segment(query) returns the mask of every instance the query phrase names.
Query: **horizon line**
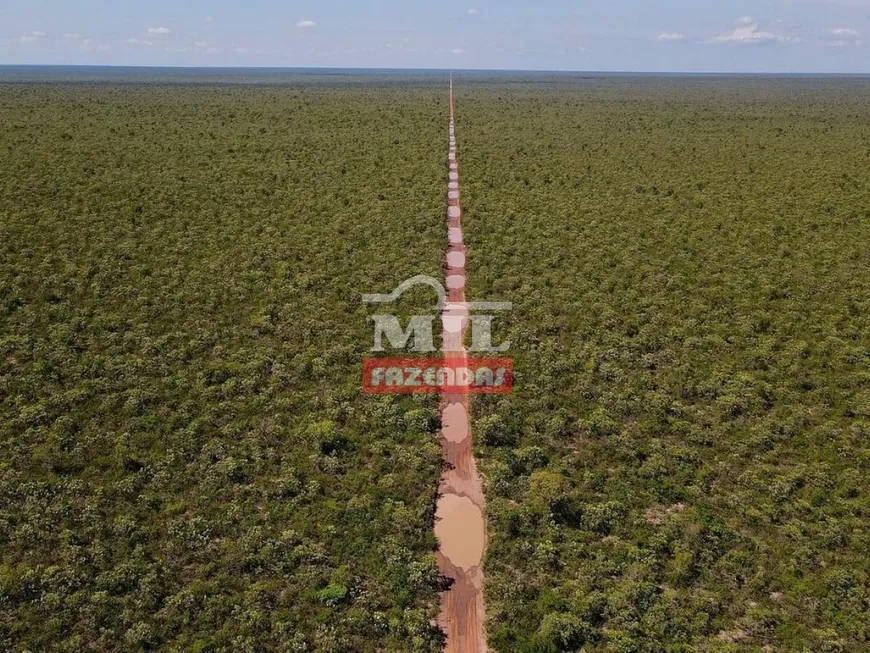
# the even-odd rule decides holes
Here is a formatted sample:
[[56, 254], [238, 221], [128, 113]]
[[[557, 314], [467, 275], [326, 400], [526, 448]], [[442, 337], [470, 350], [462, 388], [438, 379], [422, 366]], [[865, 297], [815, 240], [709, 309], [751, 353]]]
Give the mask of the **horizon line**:
[[224, 70], [285, 70], [290, 71], [315, 70], [398, 72], [455, 72], [484, 73], [488, 72], [511, 73], [605, 74], [626, 75], [704, 75], [829, 76], [870, 77], [870, 71], [857, 72], [813, 71], [760, 71], [710, 70], [681, 71], [675, 70], [594, 70], [531, 68], [527, 69], [513, 68], [463, 68], [441, 67], [375, 67], [353, 66], [284, 66], [274, 65], [246, 66], [242, 65], [200, 66], [155, 64], [62, 64], [0, 63], [0, 69], [9, 68], [83, 68], [191, 70], [211, 71]]

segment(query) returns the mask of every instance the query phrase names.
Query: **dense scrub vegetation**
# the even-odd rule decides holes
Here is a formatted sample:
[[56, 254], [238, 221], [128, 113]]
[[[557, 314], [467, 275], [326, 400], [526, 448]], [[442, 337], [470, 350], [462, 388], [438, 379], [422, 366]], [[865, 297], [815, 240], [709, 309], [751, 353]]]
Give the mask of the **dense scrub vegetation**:
[[[115, 79], [113, 71], [91, 71], [90, 83], [0, 83], [0, 650], [436, 651], [442, 640], [433, 625], [438, 585], [431, 530], [440, 460], [433, 400], [360, 397], [360, 361], [372, 343], [360, 292], [387, 292], [412, 274], [440, 274], [443, 248], [445, 87], [431, 79], [311, 74], [287, 84], [277, 72], [254, 79], [229, 71], [214, 79], [146, 71], [147, 79]], [[474, 399], [475, 430], [487, 483], [490, 542], [486, 569], [490, 645], [497, 651], [864, 650], [870, 645], [870, 170], [870, 86], [860, 80], [578, 78], [470, 76], [457, 87], [470, 298], [514, 301], [515, 309], [497, 339], [510, 337], [517, 371], [515, 396]], [[5, 71], [5, 80], [32, 77], [32, 71]], [[411, 297], [406, 312], [432, 299]]]
[[445, 96], [442, 88], [402, 88], [370, 81], [365, 88], [342, 88], [340, 84], [197, 86], [82, 84], [5, 84], [0, 90], [0, 650], [436, 651], [442, 635], [433, 627], [438, 581], [431, 530], [440, 461], [432, 399], [363, 398], [360, 394], [361, 360], [372, 344], [360, 293], [387, 292], [410, 275], [440, 273], [443, 244]]
[[870, 86], [865, 80], [799, 79], [553, 79], [497, 84], [460, 84], [457, 133], [462, 147], [466, 239], [469, 245], [470, 297], [515, 301], [508, 329], [518, 376], [514, 397], [475, 399], [475, 418], [487, 482], [490, 540], [486, 570], [490, 644], [497, 651], [626, 651], [731, 650], [858, 651], [870, 648], [870, 125]]

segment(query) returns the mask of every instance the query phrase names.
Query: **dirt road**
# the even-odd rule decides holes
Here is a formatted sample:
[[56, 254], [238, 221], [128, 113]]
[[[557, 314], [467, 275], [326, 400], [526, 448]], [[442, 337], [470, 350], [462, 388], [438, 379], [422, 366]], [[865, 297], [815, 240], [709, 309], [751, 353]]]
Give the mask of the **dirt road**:
[[[486, 651], [485, 616], [482, 563], [486, 544], [485, 505], [481, 482], [473, 455], [468, 393], [442, 395], [442, 447], [448, 468], [441, 478], [435, 530], [439, 543], [438, 562], [441, 573], [455, 581], [450, 590], [443, 594], [439, 623], [447, 635], [446, 653], [482, 653]], [[461, 216], [458, 155], [456, 145], [453, 83], [451, 78], [449, 95], [450, 115], [449, 139], [448, 227], [447, 276], [448, 301], [442, 316], [445, 356], [460, 364], [468, 357], [463, 342], [463, 335], [468, 325], [468, 309], [465, 296], [465, 271], [466, 251], [463, 240]]]

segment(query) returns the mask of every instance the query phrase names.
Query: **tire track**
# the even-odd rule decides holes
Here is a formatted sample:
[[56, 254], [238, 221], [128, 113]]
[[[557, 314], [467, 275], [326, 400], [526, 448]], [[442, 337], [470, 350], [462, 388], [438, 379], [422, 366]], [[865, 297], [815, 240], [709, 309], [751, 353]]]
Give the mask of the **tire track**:
[[[487, 651], [485, 628], [485, 608], [483, 596], [483, 559], [486, 543], [485, 504], [481, 480], [476, 467], [470, 428], [469, 397], [467, 392], [442, 395], [441, 405], [442, 427], [441, 440], [446, 467], [440, 481], [435, 530], [440, 545], [437, 557], [440, 572], [455, 581], [450, 589], [442, 594], [439, 624], [447, 636], [446, 653], [483, 653]], [[468, 359], [463, 339], [468, 324], [469, 312], [465, 296], [466, 276], [465, 272], [466, 256], [461, 219], [459, 171], [455, 131], [455, 111], [453, 82], [451, 77], [449, 95], [450, 117], [449, 135], [448, 230], [447, 270], [446, 274], [447, 302], [442, 315], [445, 357], [460, 366]]]

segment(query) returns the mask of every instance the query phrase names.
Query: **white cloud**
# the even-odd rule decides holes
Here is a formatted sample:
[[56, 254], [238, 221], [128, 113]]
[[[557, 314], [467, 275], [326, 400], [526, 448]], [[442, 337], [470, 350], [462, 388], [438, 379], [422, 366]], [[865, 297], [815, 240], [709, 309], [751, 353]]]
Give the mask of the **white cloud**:
[[125, 41], [125, 43], [132, 45], [152, 46], [154, 45], [153, 41], [145, 39], [134, 38], [130, 38]]
[[476, 15], [480, 13], [478, 9], [474, 8], [471, 8], [466, 12], [470, 15]]
[[164, 50], [170, 53], [184, 53], [189, 52], [193, 49], [189, 47], [165, 47]]
[[299, 20], [301, 21], [297, 22], [297, 27], [304, 28], [306, 28], [315, 27], [317, 23], [311, 20]]
[[18, 38], [19, 41], [27, 43], [34, 42], [38, 40], [47, 36], [46, 32], [35, 30], [23, 35]]
[[171, 34], [171, 30], [165, 27], [152, 27], [147, 29], [147, 36], [155, 36], [166, 35]]
[[823, 39], [826, 45], [833, 47], [845, 47], [852, 46], [859, 47], [863, 45], [864, 41], [858, 31], [850, 28], [833, 28], [825, 31]]
[[213, 23], [215, 20], [216, 19], [212, 16], [207, 16], [205, 20], [206, 20], [207, 23]]
[[68, 40], [80, 40], [83, 38], [81, 34], [77, 33], [64, 33], [63, 35], [63, 39]]
[[455, 48], [451, 50], [452, 54], [459, 55], [463, 54], [464, 53], [464, 49], [462, 48]]
[[740, 25], [750, 25], [756, 22], [756, 20], [751, 16], [744, 16], [735, 21]]
[[754, 20], [750, 17], [743, 17], [737, 21], [740, 26], [729, 33], [717, 36], [711, 41], [715, 43], [725, 43], [749, 45], [754, 44], [761, 45], [759, 44], [782, 43], [794, 41], [797, 40], [790, 36], [775, 33], [765, 29], [761, 29], [757, 22], [745, 22], [748, 20]]
[[655, 38], [659, 41], [667, 42], [682, 41], [686, 40], [687, 37], [681, 33], [661, 33]]
[[192, 45], [197, 48], [204, 48], [208, 47], [208, 43], [204, 41], [197, 41]]
[[80, 46], [82, 50], [87, 51], [107, 51], [111, 49], [110, 45], [104, 44], [99, 44], [95, 43], [92, 39], [83, 39]]

